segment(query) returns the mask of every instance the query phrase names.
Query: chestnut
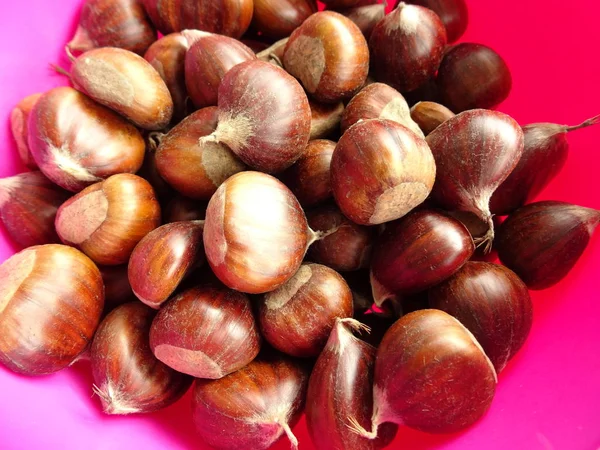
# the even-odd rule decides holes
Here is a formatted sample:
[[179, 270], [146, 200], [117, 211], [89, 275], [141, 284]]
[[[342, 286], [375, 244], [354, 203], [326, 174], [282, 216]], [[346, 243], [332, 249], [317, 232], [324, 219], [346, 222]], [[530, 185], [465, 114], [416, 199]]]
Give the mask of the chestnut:
[[137, 300], [136, 296], [133, 292], [128, 279], [128, 268], [126, 264], [122, 265], [116, 266], [98, 266], [105, 286], [105, 303], [104, 312], [107, 313], [119, 306]]
[[343, 101], [336, 104], [323, 104], [309, 99], [309, 103], [311, 111], [311, 120], [310, 139], [313, 140], [326, 138], [331, 136], [338, 130], [345, 107]]
[[199, 378], [217, 379], [242, 368], [252, 361], [259, 352], [261, 342], [248, 297], [244, 294], [211, 284], [189, 289], [174, 297], [160, 309], [153, 322], [150, 331], [150, 345], [154, 354], [158, 359], [177, 371]]
[[308, 246], [316, 238], [308, 226], [303, 210], [295, 197], [285, 185], [273, 177], [259, 172], [247, 171], [236, 174], [224, 182], [212, 197], [207, 208], [204, 232], [204, 242], [207, 260], [215, 274], [224, 284], [233, 289], [253, 294], [263, 293], [274, 290], [283, 284], [294, 275], [300, 266]]
[[242, 36], [249, 27], [253, 12], [253, 0], [197, 0], [192, 2], [177, 0], [141, 0], [152, 22], [161, 33], [167, 34], [188, 29], [196, 29], [238, 38]]
[[29, 248], [12, 256], [0, 265], [0, 362], [12, 371], [27, 375], [40, 375], [53, 373], [65, 368], [74, 362], [90, 343], [100, 320], [104, 303], [104, 287], [99, 270], [89, 258], [79, 251], [67, 246], [55, 244], [48, 244]]
[[243, 62], [256, 59], [255, 53], [248, 47], [238, 40], [225, 36], [193, 30], [191, 31], [183, 31], [183, 35], [187, 38], [191, 45], [185, 56], [185, 78], [187, 91], [194, 105], [198, 108], [217, 105], [217, 96], [220, 83], [227, 72], [234, 66]]
[[311, 15], [317, 12], [317, 4], [315, 0], [253, 0], [254, 8], [252, 20], [252, 27], [266, 37], [274, 39], [279, 39], [287, 37]]
[[512, 85], [512, 79], [510, 71], [506, 63], [498, 53], [485, 45], [472, 43], [460, 43], [448, 50], [440, 64], [436, 82], [439, 88], [443, 104], [456, 113], [478, 108], [491, 109], [503, 102], [509, 95]]
[[355, 96], [351, 99], [346, 108], [342, 117], [341, 126], [341, 132], [344, 133], [348, 128], [362, 120], [375, 119], [385, 119], [397, 122], [409, 129], [421, 137], [425, 137], [419, 126], [412, 120], [409, 106], [403, 96], [393, 88], [383, 83], [372, 83], [365, 87]]
[[163, 178], [160, 174], [157, 165], [157, 147], [164, 137], [164, 134], [157, 132], [147, 134], [146, 139], [146, 152], [143, 164], [139, 171], [136, 174], [148, 181], [154, 190], [158, 200], [162, 203], [165, 202], [165, 203], [175, 195], [175, 191]]
[[298, 448], [298, 442], [291, 429], [300, 419], [304, 406], [309, 373], [307, 368], [295, 361], [274, 355], [255, 360], [245, 367], [238, 371], [218, 380], [196, 380], [193, 391], [192, 406], [193, 419], [200, 437], [213, 448], [234, 450], [239, 449], [266, 450], [282, 437], [287, 437], [293, 448]]
[[56, 213], [61, 204], [69, 198], [70, 194], [54, 184], [38, 171], [20, 174], [0, 180], [0, 220], [12, 240], [23, 248], [38, 245], [54, 243], [60, 243], [60, 239], [56, 233], [54, 225]]
[[147, 181], [135, 175], [127, 174], [119, 174], [88, 187], [64, 203], [58, 210], [55, 223], [57, 232], [62, 241], [81, 250], [98, 264], [109, 265], [125, 264], [137, 243], [147, 234], [160, 225], [160, 208], [152, 188]]
[[42, 94], [38, 93], [26, 97], [19, 102], [11, 111], [10, 120], [11, 131], [16, 144], [19, 156], [23, 164], [34, 171], [38, 167], [29, 148], [28, 141], [28, 120], [32, 110]]
[[330, 182], [330, 165], [332, 156], [335, 149], [336, 143], [328, 140], [314, 140], [309, 142], [303, 155], [297, 162], [280, 175], [280, 179], [286, 184], [295, 195], [302, 206], [307, 207], [313, 206], [330, 198], [332, 194]]
[[371, 432], [366, 431], [355, 418], [348, 419], [352, 427], [361, 436], [375, 439], [380, 425], [387, 422], [402, 424], [421, 431], [432, 433], [454, 433], [465, 429], [481, 418], [488, 410], [494, 397], [497, 381], [496, 373], [492, 364], [472, 334], [457, 320], [443, 311], [429, 309], [414, 312], [400, 318], [387, 332], [377, 351], [375, 366], [373, 394], [374, 400]]
[[431, 191], [435, 180], [436, 169], [434, 160], [426, 141], [398, 123], [388, 120], [373, 119], [360, 122], [349, 128], [339, 141], [333, 155], [331, 165], [331, 183], [334, 197], [342, 212], [351, 220], [362, 225], [376, 225], [402, 217], [425, 200]]
[[156, 32], [149, 20], [143, 6], [139, 0], [86, 0], [83, 5], [77, 29], [73, 38], [66, 46], [71, 53], [80, 54], [99, 47], [118, 47], [142, 55], [156, 39]]
[[218, 125], [214, 134], [202, 139], [206, 141], [212, 140], [225, 144], [245, 163], [253, 169], [271, 173], [277, 173], [292, 165], [304, 152], [309, 138], [311, 115], [307, 97], [299, 83], [281, 68], [259, 60], [252, 60], [237, 65], [226, 74], [219, 88], [218, 101]]
[[74, 87], [99, 103], [119, 113], [139, 127], [148, 130], [159, 130], [164, 128], [170, 123], [173, 113], [173, 102], [167, 86], [156, 70], [142, 57], [132, 52], [116, 48], [101, 48], [88, 51], [74, 61], [71, 71], [71, 80]]
[[375, 230], [369, 227], [358, 225], [346, 218], [335, 205], [328, 204], [307, 212], [307, 219], [310, 228], [319, 234], [319, 239], [312, 244], [307, 252], [310, 260], [327, 266], [341, 272], [355, 271], [364, 268], [369, 268], [372, 246], [376, 236]]
[[442, 22], [437, 14], [426, 8], [401, 2], [397, 7], [377, 24], [371, 34], [369, 41], [369, 48], [371, 52], [371, 70], [376, 80], [388, 84], [401, 92], [411, 91], [417, 89], [435, 75], [441, 63], [447, 41], [446, 31]]
[[183, 221], [187, 221], [204, 220], [206, 213], [207, 203], [196, 201], [180, 195], [173, 197], [167, 205], [164, 215], [164, 223], [171, 223]]
[[393, 300], [395, 295], [419, 293], [443, 281], [459, 270], [471, 257], [475, 249], [473, 240], [465, 226], [456, 219], [433, 210], [414, 211], [397, 223], [387, 227], [376, 243], [371, 261], [371, 280], [374, 298], [377, 305], [382, 305], [385, 300]]
[[533, 308], [527, 287], [515, 273], [503, 266], [484, 262], [470, 262], [465, 264], [454, 276], [429, 290], [429, 301], [432, 308], [443, 310], [456, 318], [473, 333], [493, 364], [497, 373], [501, 372], [509, 361], [523, 345], [531, 329], [533, 318]]
[[286, 45], [283, 57], [283, 66], [290, 74], [299, 79], [305, 89], [315, 100], [326, 103], [336, 103], [344, 99], [348, 98], [364, 84], [369, 70], [369, 49], [366, 41], [359, 28], [348, 18], [338, 13], [331, 11], [322, 11], [312, 15], [292, 33]]
[[262, 335], [273, 347], [289, 355], [299, 357], [317, 357], [322, 350], [337, 319], [353, 317], [353, 300], [351, 291], [343, 277], [333, 270], [323, 265], [307, 263], [302, 265], [288, 281], [277, 289], [261, 296], [258, 305], [258, 319]]
[[419, 5], [433, 10], [440, 18], [447, 32], [448, 43], [454, 42], [462, 36], [466, 30], [468, 23], [468, 9], [465, 0], [409, 0], [408, 3]]
[[286, 37], [274, 43], [270, 46], [257, 54], [257, 58], [265, 62], [268, 62], [279, 67], [283, 67], [283, 56], [289, 37]]
[[134, 293], [142, 302], [151, 307], [157, 309], [168, 299], [184, 278], [188, 275], [204, 261], [204, 255], [202, 239], [203, 221], [190, 221], [188, 222], [179, 222], [163, 225], [151, 231], [138, 243], [130, 257], [128, 265], [128, 278]]
[[380, 4], [372, 4], [360, 6], [356, 6], [346, 9], [338, 11], [349, 19], [356, 24], [363, 34], [366, 40], [368, 41], [375, 26], [380, 21], [385, 17], [386, 3]]
[[41, 96], [31, 112], [28, 123], [29, 135], [28, 143], [32, 154], [41, 171], [53, 182], [70, 191], [77, 192], [90, 185], [117, 173], [134, 173], [139, 170], [143, 162], [145, 150], [145, 141], [135, 127], [112, 111], [100, 105], [81, 93], [69, 87], [59, 87], [51, 90]]
[[111, 312], [101, 323], [95, 335], [91, 346], [90, 357], [94, 383], [94, 392], [100, 399], [105, 413], [123, 415], [128, 414], [153, 412], [173, 404], [187, 391], [192, 382], [192, 378], [177, 372], [157, 360], [150, 349], [149, 340], [150, 329], [155, 313], [148, 307], [138, 302], [123, 304]]
[[441, 104], [429, 101], [420, 101], [411, 107], [410, 114], [412, 119], [421, 129], [424, 135], [428, 135], [440, 125], [450, 118], [454, 117], [454, 113]]
[[208, 201], [220, 185], [232, 175], [247, 168], [228, 147], [213, 140], [201, 139], [214, 132], [217, 127], [218, 112], [216, 107], [209, 107], [197, 111], [189, 116], [163, 136], [156, 152], [156, 166], [159, 174], [167, 183], [180, 193], [190, 198]]

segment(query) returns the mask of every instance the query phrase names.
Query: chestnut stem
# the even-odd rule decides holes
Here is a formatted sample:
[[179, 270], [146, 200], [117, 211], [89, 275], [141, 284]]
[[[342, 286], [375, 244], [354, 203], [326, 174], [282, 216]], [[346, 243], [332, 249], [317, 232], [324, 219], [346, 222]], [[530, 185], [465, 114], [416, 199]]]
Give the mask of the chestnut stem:
[[581, 124], [573, 126], [566, 126], [565, 128], [565, 132], [569, 132], [584, 128], [595, 125], [599, 123], [600, 123], [600, 115], [597, 115], [582, 122]]
[[342, 319], [338, 319], [339, 323], [340, 323], [345, 326], [346, 325], [351, 328], [351, 330], [358, 333], [362, 333], [363, 331], [367, 333], [371, 333], [371, 328], [368, 326], [355, 319], [351, 318], [344, 318]]
[[162, 140], [166, 135], [167, 134], [160, 131], [153, 131], [148, 134], [148, 140], [151, 152], [152, 151], [156, 151], [157, 149], [160, 145], [162, 141]]
[[50, 66], [54, 71], [69, 78], [70, 79], [71, 78], [71, 74], [65, 69], [61, 67], [56, 64], [52, 64], [51, 62]]
[[69, 47], [69, 45], [68, 45], [66, 46], [65, 47], [65, 52], [68, 58], [71, 62], [73, 62], [77, 59], [76, 58], [72, 53]]
[[359, 424], [357, 420], [353, 417], [348, 417], [349, 424], [346, 425], [351, 431], [367, 439], [373, 440], [377, 438], [378, 430], [379, 425], [375, 416], [374, 415], [372, 423], [372, 430], [368, 431]]
[[313, 234], [312, 241], [311, 239], [308, 246], [315, 242], [323, 239], [335, 233], [340, 229], [344, 227], [349, 227], [347, 226], [349, 225], [344, 223], [326, 231], [315, 231], [311, 230]]
[[484, 254], [488, 255], [491, 251], [495, 235], [493, 219], [493, 215], [491, 215], [484, 220], [488, 226], [488, 230], [485, 235], [479, 238], [474, 239], [474, 242], [477, 248], [484, 246], [483, 249]]
[[298, 441], [292, 430], [287, 422], [281, 424], [282, 427], [287, 436], [291, 443], [294, 450], [297, 450], [298, 446]]

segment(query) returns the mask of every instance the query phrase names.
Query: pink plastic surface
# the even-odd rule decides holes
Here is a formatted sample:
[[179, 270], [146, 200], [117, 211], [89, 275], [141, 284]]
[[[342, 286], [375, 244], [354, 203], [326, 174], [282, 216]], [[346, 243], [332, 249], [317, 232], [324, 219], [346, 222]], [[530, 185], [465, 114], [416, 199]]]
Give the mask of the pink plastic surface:
[[[471, 429], [461, 434], [449, 436], [430, 436], [403, 428], [391, 448], [419, 450], [445, 449], [450, 450], [595, 450], [600, 448], [600, 324], [600, 239], [596, 238], [568, 278], [550, 290], [534, 293], [535, 322], [527, 344], [501, 375], [496, 397], [488, 415]], [[470, 0], [469, 4], [471, 21], [463, 40], [481, 42], [493, 47], [505, 57], [513, 71], [514, 87], [511, 96], [499, 109], [512, 115], [522, 124], [544, 121], [573, 124], [600, 113], [600, 23], [600, 6], [596, 0], [518, 0], [490, 1]], [[0, 367], [0, 448], [4, 450], [30, 449], [65, 450], [203, 449], [194, 434], [189, 411], [190, 393], [176, 405], [158, 414], [122, 418], [104, 416], [100, 411], [98, 400], [92, 396], [90, 371], [87, 363], [78, 363], [72, 368], [56, 375], [35, 379], [20, 377]], [[54, 62], [65, 63], [63, 48], [74, 28], [81, 0], [1, 0], [0, 5], [0, 87], [0, 143], [0, 177], [24, 171], [17, 159], [15, 146], [10, 136], [8, 118], [11, 109], [22, 97], [66, 83], [64, 78], [53, 73], [47, 64]], [[600, 131], [599, 127], [573, 133], [570, 137], [572, 152], [566, 168], [541, 198], [561, 200], [600, 209]], [[295, 429], [303, 449], [313, 449], [303, 420]], [[0, 230], [0, 262], [16, 250]], [[287, 442], [279, 442], [276, 449], [289, 449]]]

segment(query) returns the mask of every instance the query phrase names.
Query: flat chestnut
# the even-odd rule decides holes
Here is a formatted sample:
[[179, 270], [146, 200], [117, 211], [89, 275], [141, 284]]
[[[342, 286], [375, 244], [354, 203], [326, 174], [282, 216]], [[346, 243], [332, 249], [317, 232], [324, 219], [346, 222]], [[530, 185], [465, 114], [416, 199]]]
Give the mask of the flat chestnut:
[[448, 39], [448, 43], [454, 42], [462, 36], [466, 30], [468, 23], [468, 9], [465, 0], [410, 0], [407, 2], [432, 9], [440, 18], [446, 30]]
[[398, 123], [388, 120], [373, 119], [360, 122], [349, 128], [339, 141], [334, 152], [331, 164], [331, 182], [334, 198], [342, 211], [350, 220], [363, 225], [374, 225], [384, 223], [402, 217], [425, 200], [431, 191], [435, 180], [436, 169], [433, 157], [425, 140]]
[[12, 256], [0, 265], [0, 362], [12, 371], [27, 375], [42, 375], [56, 372], [71, 365], [89, 345], [100, 320], [104, 303], [104, 288], [99, 270], [90, 259], [76, 249], [62, 245], [49, 244], [31, 247]]
[[126, 263], [134, 248], [145, 235], [160, 225], [160, 208], [152, 188], [147, 181], [135, 175], [127, 174], [119, 174], [111, 177], [104, 181], [90, 186], [64, 203], [58, 210], [55, 223], [57, 232], [62, 241], [81, 250], [97, 263], [107, 265], [117, 265]]
[[349, 97], [363, 85], [368, 74], [369, 66], [369, 51], [367, 43], [360, 29], [348, 18], [338, 13], [331, 11], [322, 11], [312, 15], [292, 33], [286, 45], [283, 57], [284, 68], [301, 82], [306, 91], [317, 101], [328, 103], [336, 103]]
[[279, 39], [287, 37], [307, 19], [311, 14], [318, 12], [316, 0], [253, 0], [254, 10], [252, 20], [252, 27], [263, 36], [274, 39]]
[[26, 97], [17, 104], [11, 112], [10, 119], [11, 132], [16, 143], [19, 156], [24, 165], [33, 170], [37, 170], [37, 165], [29, 149], [28, 140], [28, 121], [30, 113], [42, 94], [38, 93]]
[[154, 354], [158, 359], [177, 371], [199, 378], [216, 379], [221, 378], [244, 367], [254, 359], [260, 350], [261, 340], [248, 297], [244, 294], [215, 285], [200, 286], [186, 290], [173, 298], [161, 308], [154, 320], [150, 332], [150, 345]]

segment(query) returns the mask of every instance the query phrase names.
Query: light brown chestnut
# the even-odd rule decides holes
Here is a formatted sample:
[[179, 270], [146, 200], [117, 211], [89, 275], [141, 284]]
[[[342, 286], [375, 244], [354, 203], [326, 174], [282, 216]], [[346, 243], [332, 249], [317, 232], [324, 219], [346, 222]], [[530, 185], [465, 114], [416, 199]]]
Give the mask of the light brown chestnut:
[[105, 265], [117, 265], [126, 263], [137, 243], [147, 234], [160, 225], [160, 208], [152, 188], [147, 181], [135, 175], [127, 174], [119, 174], [88, 187], [67, 201], [59, 208], [55, 223], [57, 232], [62, 241], [81, 250], [97, 263]]
[[31, 112], [28, 123], [29, 133], [28, 143], [33, 156], [41, 171], [56, 184], [70, 191], [77, 192], [90, 185], [117, 173], [136, 173], [144, 162], [145, 142], [138, 130], [124, 119], [112, 111], [98, 104], [77, 90], [67, 87], [59, 87], [49, 91], [40, 98]]
[[220, 185], [233, 174], [245, 170], [246, 166], [227, 146], [211, 139], [201, 139], [216, 131], [218, 119], [218, 111], [216, 107], [208, 107], [195, 112], [186, 118], [162, 138], [156, 153], [156, 164], [158, 172], [165, 181], [180, 193], [190, 198], [208, 201]]
[[49, 244], [29, 248], [14, 255], [0, 265], [0, 362], [15, 372], [28, 375], [40, 375], [54, 373], [71, 365], [89, 345], [100, 320], [104, 303], [104, 287], [99, 270], [90, 259], [78, 250], [63, 245]]
[[277, 289], [262, 296], [258, 304], [258, 318], [262, 334], [273, 347], [289, 355], [299, 357], [315, 357], [321, 352], [337, 319], [353, 317], [353, 300], [351, 291], [343, 277], [332, 269], [319, 264], [306, 263], [302, 265], [293, 277]]
[[10, 117], [10, 124], [13, 137], [17, 145], [19, 156], [24, 165], [33, 170], [37, 169], [37, 165], [29, 149], [28, 140], [28, 122], [29, 116], [33, 108], [42, 94], [38, 93], [26, 97], [19, 102], [12, 111]]
[[287, 37], [311, 15], [318, 11], [316, 0], [253, 0], [254, 8], [252, 20], [252, 27], [263, 36], [274, 39], [279, 39]]
[[348, 18], [338, 13], [331, 11], [322, 11], [312, 15], [299, 27], [292, 33], [284, 51], [283, 64], [286, 70], [300, 81], [306, 90], [315, 100], [327, 103], [336, 103], [349, 97], [363, 85], [367, 77], [369, 69], [369, 49], [366, 41], [360, 29]]
[[170, 123], [173, 113], [173, 102], [168, 87], [155, 69], [142, 57], [132, 52], [116, 48], [109, 47], [88, 51], [74, 61], [71, 71], [71, 79], [74, 87], [99, 103], [119, 113], [139, 127], [148, 130], [159, 130], [164, 128]]
[[453, 117], [454, 113], [441, 104], [429, 101], [421, 101], [411, 107], [410, 112], [412, 119], [420, 128], [426, 136], [447, 120]]
[[310, 138], [311, 140], [327, 138], [335, 134], [339, 127], [345, 107], [343, 101], [336, 104], [323, 104], [309, 99], [309, 103], [311, 111], [311, 123]]

